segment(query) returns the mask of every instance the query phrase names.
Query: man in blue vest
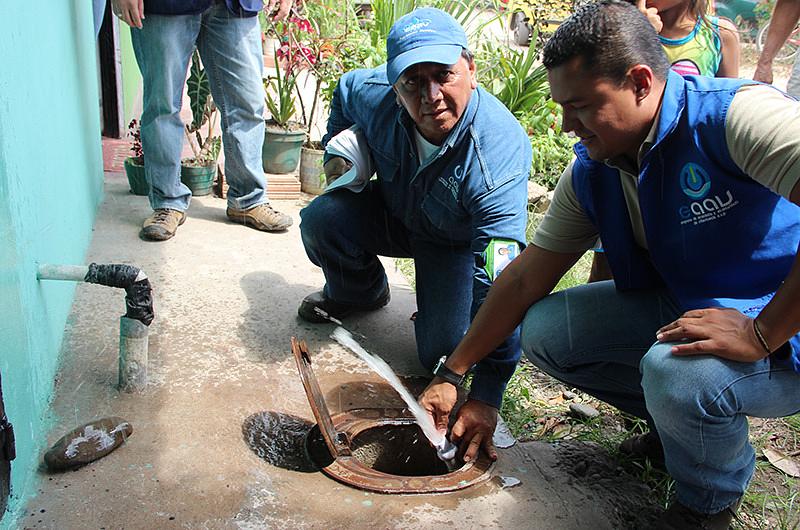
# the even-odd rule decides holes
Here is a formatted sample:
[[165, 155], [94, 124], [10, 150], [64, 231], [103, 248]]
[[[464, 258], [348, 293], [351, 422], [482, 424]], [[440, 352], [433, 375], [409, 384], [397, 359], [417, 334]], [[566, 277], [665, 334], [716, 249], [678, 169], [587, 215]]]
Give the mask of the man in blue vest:
[[[522, 351], [545, 372], [648, 422], [653, 432], [623, 444], [632, 453], [663, 454], [666, 467], [675, 480], [676, 499], [659, 522], [658, 528], [727, 528], [754, 470], [755, 454], [748, 441], [747, 416], [780, 417], [800, 411], [800, 261], [797, 257], [800, 229], [800, 104], [772, 87], [742, 80], [682, 77], [672, 73], [655, 32], [634, 5], [616, 0], [603, 0], [581, 7], [558, 29], [543, 51], [553, 98], [563, 107], [563, 128], [579, 136], [575, 158], [558, 183], [553, 201], [530, 246], [498, 278], [468, 332], [446, 363], [451, 372], [463, 375], [522, 321]], [[583, 285], [549, 295], [561, 277], [600, 236], [615, 280]], [[443, 429], [456, 399], [455, 387], [444, 380], [434, 380], [419, 399]], [[481, 445], [491, 453], [492, 423], [480, 424], [459, 414], [453, 430], [470, 459]]]
[[[221, 121], [226, 173], [229, 182], [227, 216], [231, 220], [263, 231], [283, 231], [292, 224], [292, 218], [275, 210], [267, 203], [266, 182], [262, 168], [261, 151], [264, 135], [261, 35], [257, 14], [262, 7], [262, 0], [112, 0], [112, 9], [116, 16], [130, 25], [132, 42], [143, 80], [143, 111], [141, 121], [141, 135], [145, 160], [145, 175], [151, 187], [150, 203], [154, 213], [144, 221], [140, 236], [147, 240], [160, 241], [170, 239], [185, 220], [192, 192], [180, 181], [181, 155], [184, 137], [183, 124], [179, 115], [188, 64], [193, 50], [197, 47], [209, 79], [212, 96], [222, 115]], [[291, 0], [281, 0], [276, 17], [286, 17]]]
[[[476, 83], [474, 61], [463, 29], [453, 17], [437, 9], [420, 8], [396, 21], [387, 38], [387, 64], [374, 69], [345, 73], [335, 90], [325, 143], [336, 143], [344, 135], [350, 135], [373, 163], [377, 179], [365, 182], [361, 191], [339, 188], [320, 196], [301, 212], [301, 235], [310, 260], [322, 268], [326, 281], [325, 288], [306, 297], [298, 310], [300, 317], [311, 322], [327, 322], [315, 309], [340, 319], [354, 312], [380, 308], [389, 302], [389, 285], [378, 255], [415, 258], [417, 313], [414, 323], [419, 361], [431, 371], [458, 344], [494, 278], [525, 243], [527, 180], [531, 165], [531, 142], [509, 110]], [[520, 355], [518, 333], [511, 328], [476, 368], [474, 380], [478, 382], [464, 410], [494, 415]], [[337, 167], [350, 165], [334, 156], [325, 163], [328, 176], [342, 173]]]

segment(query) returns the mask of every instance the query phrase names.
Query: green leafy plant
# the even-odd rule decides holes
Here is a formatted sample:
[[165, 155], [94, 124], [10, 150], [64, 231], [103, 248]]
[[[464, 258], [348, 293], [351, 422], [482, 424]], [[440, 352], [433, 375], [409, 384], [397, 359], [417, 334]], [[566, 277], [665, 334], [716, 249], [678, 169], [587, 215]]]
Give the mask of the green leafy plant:
[[[483, 37], [485, 28], [501, 17], [500, 0], [490, 0], [486, 2], [479, 2], [464, 0], [372, 0], [371, 5], [373, 15], [367, 26], [370, 38], [370, 44], [380, 58], [379, 64], [386, 61], [386, 39], [393, 24], [401, 17], [420, 7], [432, 7], [440, 9], [452, 15], [465, 30], [472, 49], [476, 49]], [[486, 16], [485, 13], [494, 13], [494, 16]]]
[[550, 92], [546, 70], [543, 65], [537, 63], [537, 51], [533, 48], [527, 48], [525, 52], [514, 50], [502, 45], [484, 42], [479, 59], [482, 70], [479, 74], [479, 78], [484, 80], [484, 86], [491, 92], [518, 118], [537, 105], [543, 104], [549, 97]]
[[295, 106], [296, 74], [291, 66], [288, 67], [286, 72], [282, 72], [282, 68], [278, 59], [278, 54], [276, 50], [274, 54], [276, 69], [276, 75], [264, 79], [265, 94], [265, 102], [274, 122], [279, 126], [288, 129], [290, 122], [296, 111]]
[[775, 0], [765, 0], [758, 3], [753, 9], [759, 27], [766, 23], [770, 20], [775, 4]]
[[[213, 135], [217, 122], [217, 109], [212, 99], [208, 79], [200, 60], [199, 54], [196, 49], [192, 56], [192, 61], [187, 86], [193, 118], [191, 124], [185, 125], [185, 133], [193, 153], [192, 157], [183, 161], [184, 164], [198, 166], [208, 166], [216, 162], [221, 148], [221, 137]], [[205, 125], [205, 136], [202, 135]]]
[[492, 93], [511, 111], [521, 124], [530, 138], [533, 152], [531, 175], [531, 179], [552, 190], [561, 174], [573, 156], [572, 147], [576, 140], [562, 133], [560, 125], [561, 119], [560, 107], [551, 99], [546, 69], [536, 61], [538, 53], [533, 45], [523, 52], [490, 43], [484, 43], [478, 56], [479, 66], [479, 79], [483, 79], [484, 86]]

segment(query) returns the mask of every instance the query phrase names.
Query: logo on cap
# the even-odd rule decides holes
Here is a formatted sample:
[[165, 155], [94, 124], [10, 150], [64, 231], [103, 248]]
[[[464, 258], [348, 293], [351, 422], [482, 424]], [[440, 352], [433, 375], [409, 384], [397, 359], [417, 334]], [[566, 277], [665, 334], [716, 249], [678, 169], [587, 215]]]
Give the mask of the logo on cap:
[[410, 22], [410, 23], [403, 27], [403, 32], [408, 33], [420, 30], [430, 25], [431, 23], [430, 19], [419, 19], [418, 17], [414, 17]]

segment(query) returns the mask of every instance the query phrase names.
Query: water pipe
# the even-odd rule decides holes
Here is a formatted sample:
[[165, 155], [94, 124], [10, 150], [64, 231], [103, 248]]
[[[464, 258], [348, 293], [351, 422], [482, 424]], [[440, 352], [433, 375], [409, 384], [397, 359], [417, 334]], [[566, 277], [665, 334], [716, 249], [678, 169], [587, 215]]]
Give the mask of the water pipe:
[[119, 366], [119, 389], [127, 392], [142, 392], [147, 385], [148, 339], [149, 326], [154, 317], [151, 286], [144, 271], [130, 265], [116, 264], [98, 264], [92, 263], [88, 265], [60, 265], [40, 264], [37, 271], [37, 280], [57, 280], [92, 283], [125, 289], [126, 312], [120, 319]]

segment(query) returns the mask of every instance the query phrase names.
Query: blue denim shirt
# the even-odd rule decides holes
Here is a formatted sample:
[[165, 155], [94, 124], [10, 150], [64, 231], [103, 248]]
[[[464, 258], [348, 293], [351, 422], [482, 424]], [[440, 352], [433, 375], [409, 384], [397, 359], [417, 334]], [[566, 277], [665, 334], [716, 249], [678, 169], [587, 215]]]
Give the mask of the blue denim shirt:
[[[177, 15], [198, 14], [204, 12], [213, 4], [214, 0], [145, 0], [144, 5], [145, 14]], [[245, 17], [254, 16], [263, 8], [262, 0], [225, 0], [226, 5], [231, 13]]]
[[[527, 184], [532, 155], [529, 138], [511, 113], [493, 96], [479, 87], [472, 93], [467, 108], [434, 157], [421, 166], [417, 155], [411, 116], [399, 105], [387, 79], [385, 65], [375, 69], [351, 71], [342, 77], [334, 93], [324, 144], [339, 132], [355, 124], [364, 130], [375, 166], [380, 189], [390, 214], [403, 222], [413, 238], [449, 245], [462, 245], [471, 249], [476, 258], [473, 276], [472, 318], [486, 296], [492, 282], [480, 263], [482, 253], [493, 238], [517, 241], [524, 248], [527, 217]], [[470, 396], [499, 408], [505, 387], [521, 355], [515, 335], [513, 340], [508, 339], [476, 367]]]

